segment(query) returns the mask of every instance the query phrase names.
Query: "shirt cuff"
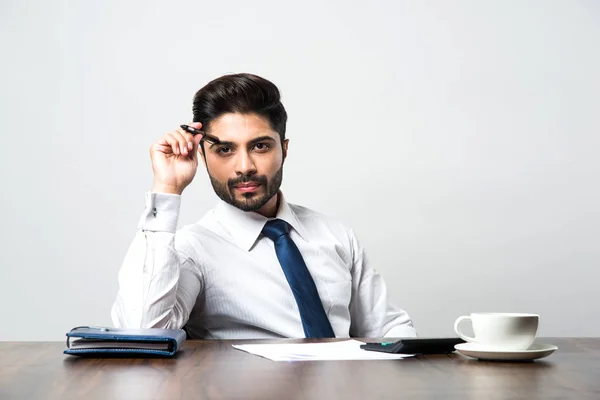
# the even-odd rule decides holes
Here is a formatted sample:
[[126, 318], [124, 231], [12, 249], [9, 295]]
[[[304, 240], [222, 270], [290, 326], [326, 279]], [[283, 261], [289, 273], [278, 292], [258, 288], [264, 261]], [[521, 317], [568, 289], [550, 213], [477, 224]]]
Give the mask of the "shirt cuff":
[[146, 204], [144, 212], [139, 223], [139, 228], [144, 231], [165, 232], [175, 233], [176, 232], [181, 200], [181, 196], [176, 194], [159, 193], [149, 192], [146, 195]]

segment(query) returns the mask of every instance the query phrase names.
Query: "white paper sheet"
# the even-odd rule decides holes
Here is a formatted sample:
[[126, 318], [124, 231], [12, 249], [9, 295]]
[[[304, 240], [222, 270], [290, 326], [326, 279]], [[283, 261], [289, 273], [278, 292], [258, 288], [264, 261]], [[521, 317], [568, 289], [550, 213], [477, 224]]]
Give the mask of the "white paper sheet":
[[234, 348], [272, 360], [277, 361], [305, 361], [328, 360], [381, 360], [400, 359], [412, 356], [411, 354], [391, 354], [387, 353], [363, 350], [359, 346], [365, 343], [355, 340], [345, 340], [345, 341], [321, 343], [271, 344], [259, 344], [233, 345]]

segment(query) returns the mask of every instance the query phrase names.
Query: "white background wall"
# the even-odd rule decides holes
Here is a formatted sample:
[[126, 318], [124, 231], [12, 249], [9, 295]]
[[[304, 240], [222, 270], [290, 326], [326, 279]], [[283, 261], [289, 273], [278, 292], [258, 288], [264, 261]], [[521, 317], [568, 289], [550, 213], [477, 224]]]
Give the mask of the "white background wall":
[[[291, 141], [283, 188], [289, 200], [336, 216], [353, 227], [368, 249], [372, 263], [385, 277], [394, 301], [409, 312], [422, 336], [453, 335], [452, 324], [457, 316], [474, 311], [521, 311], [541, 314], [541, 336], [599, 336], [600, 198], [600, 1], [320, 1], [117, 1], [64, 1], [3, 0], [0, 4], [0, 130], [2, 137], [1, 173], [0, 340], [62, 340], [66, 331], [78, 324], [110, 325], [110, 309], [117, 290], [117, 273], [153, 181], [147, 147], [162, 134], [191, 119], [191, 100], [196, 90], [215, 77], [232, 72], [255, 72], [279, 85], [289, 115], [288, 136]], [[185, 193], [180, 225], [194, 222], [213, 206], [216, 199], [203, 168]]]

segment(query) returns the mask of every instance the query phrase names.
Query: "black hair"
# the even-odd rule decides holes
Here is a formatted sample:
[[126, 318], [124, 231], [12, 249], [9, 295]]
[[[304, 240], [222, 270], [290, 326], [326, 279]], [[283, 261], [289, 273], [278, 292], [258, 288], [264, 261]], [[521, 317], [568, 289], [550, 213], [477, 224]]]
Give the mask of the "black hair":
[[240, 73], [221, 76], [202, 87], [195, 95], [193, 101], [193, 121], [202, 123], [202, 129], [209, 133], [212, 121], [227, 113], [239, 113], [243, 114], [254, 113], [265, 118], [270, 124], [272, 129], [279, 134], [282, 145], [285, 139], [287, 113], [282, 103], [279, 89], [271, 82], [259, 76], [247, 73]]

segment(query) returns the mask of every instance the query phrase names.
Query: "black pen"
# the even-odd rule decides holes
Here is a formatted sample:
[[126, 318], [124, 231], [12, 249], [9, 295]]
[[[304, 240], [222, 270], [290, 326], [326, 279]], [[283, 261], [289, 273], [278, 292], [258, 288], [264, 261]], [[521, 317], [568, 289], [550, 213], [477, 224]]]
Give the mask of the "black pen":
[[193, 135], [200, 134], [204, 135], [203, 139], [207, 140], [215, 144], [219, 144], [220, 140], [216, 137], [212, 135], [208, 134], [203, 131], [184, 124], [185, 125], [180, 125], [181, 128], [190, 133]]

